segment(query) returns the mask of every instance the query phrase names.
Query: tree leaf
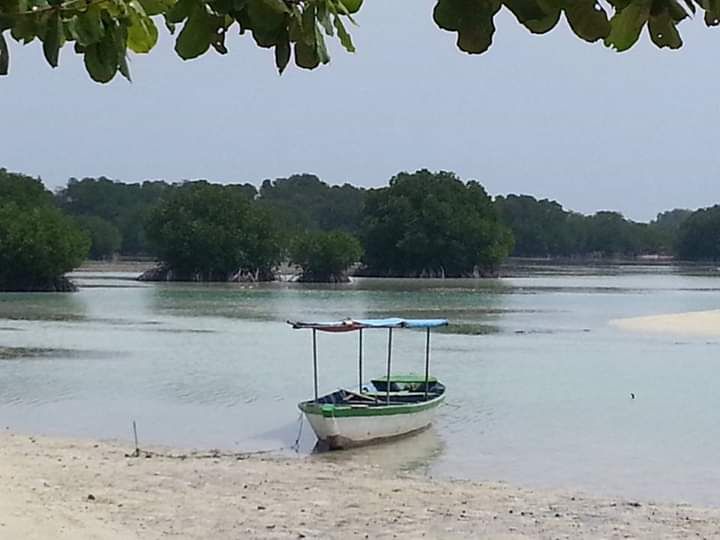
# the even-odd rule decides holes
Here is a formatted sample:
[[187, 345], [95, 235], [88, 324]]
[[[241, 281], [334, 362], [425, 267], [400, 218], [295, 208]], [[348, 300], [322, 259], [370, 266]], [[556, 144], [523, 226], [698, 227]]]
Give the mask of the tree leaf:
[[132, 80], [128, 64], [127, 63], [127, 58], [124, 54], [118, 63], [118, 69], [123, 76], [128, 82], [132, 82]]
[[696, 12], [696, 7], [694, 2], [692, 1], [694, 0], [684, 0], [685, 5], [687, 6], [689, 11], [693, 14], [697, 13]]
[[461, 50], [473, 54], [479, 54], [484, 52], [491, 46], [495, 28], [493, 20], [501, 5], [500, 0], [438, 0], [433, 13], [434, 19], [437, 25], [446, 30], [458, 32], [457, 45]]
[[334, 24], [337, 32], [338, 37], [342, 45], [348, 53], [349, 52], [354, 53], [356, 49], [355, 48], [350, 35], [346, 30], [343, 24], [340, 16], [335, 15], [333, 19]]
[[26, 44], [31, 42], [36, 37], [38, 32], [37, 21], [37, 17], [29, 16], [15, 18], [15, 23], [11, 29], [11, 36], [17, 41], [21, 41]]
[[139, 0], [146, 14], [150, 17], [166, 13], [169, 10], [176, 4], [176, 0]]
[[317, 10], [317, 20], [322, 26], [328, 36], [333, 36], [334, 32], [332, 24], [330, 17], [330, 12], [326, 3], [319, 3]]
[[321, 63], [326, 64], [330, 61], [330, 57], [327, 50], [324, 37], [317, 24], [315, 27], [316, 47], [317, 54], [319, 59]]
[[504, 0], [503, 3], [515, 16], [519, 22], [523, 24], [527, 21], [532, 20], [537, 20], [545, 18], [547, 14], [545, 10], [536, 0]]
[[275, 46], [275, 58], [276, 66], [278, 70], [279, 74], [282, 74], [289, 62], [291, 55], [291, 47], [289, 38], [286, 34]]
[[54, 68], [58, 66], [60, 48], [64, 38], [62, 21], [59, 12], [53, 12], [47, 20], [45, 33], [43, 37], [43, 52], [48, 63]]
[[707, 26], [715, 26], [720, 25], [720, 0], [703, 0], [702, 4], [705, 9], [705, 13], [704, 20]]
[[219, 33], [216, 33], [215, 38], [211, 43], [212, 47], [220, 54], [227, 54], [228, 50], [225, 44], [226, 31], [224, 29], [220, 29]]
[[[675, 22], [679, 22], [692, 15], [696, 14], [696, 9], [694, 3], [690, 0], [685, 0], [686, 4], [693, 7], [688, 11], [679, 4], [677, 0], [668, 0], [668, 3], [666, 4], [668, 12], [670, 16]], [[655, 14], [651, 10], [651, 15]]]
[[305, 41], [301, 40], [296, 42], [294, 48], [295, 62], [297, 66], [306, 69], [313, 69], [317, 67], [320, 61], [316, 49], [314, 45], [308, 45]]
[[0, 76], [8, 75], [9, 70], [9, 51], [5, 37], [3, 33], [0, 33]]
[[196, 5], [196, 0], [178, 0], [165, 14], [166, 23], [176, 24], [181, 22], [188, 18]]
[[683, 43], [679, 33], [676, 27], [676, 23], [670, 16], [669, 12], [666, 11], [656, 16], [651, 16], [649, 20], [648, 27], [651, 39], [658, 47], [662, 48], [679, 49]]
[[556, 26], [560, 18], [561, 11], [560, 7], [551, 2], [539, 0], [506, 0], [502, 3], [514, 14], [518, 21], [532, 32], [538, 34], [542, 34], [547, 32]]
[[128, 33], [127, 46], [136, 53], [147, 53], [154, 47], [157, 42], [158, 36], [158, 31], [153, 21], [144, 11], [141, 4], [134, 0], [129, 3], [129, 23], [127, 29]]
[[216, 28], [210, 15], [203, 1], [195, 5], [188, 18], [176, 41], [175, 49], [179, 56], [186, 60], [195, 58], [207, 52], [214, 38]]
[[569, 24], [575, 34], [585, 40], [591, 42], [606, 38], [610, 32], [610, 25], [606, 13], [596, 0], [573, 0], [566, 3], [565, 14]]
[[363, 0], [339, 0], [339, 2], [345, 9], [348, 13], [353, 14], [359, 11], [362, 5]]
[[559, 21], [562, 10], [558, 8], [550, 13], [543, 19], [531, 20], [524, 23], [524, 26], [532, 32], [536, 34], [543, 34], [548, 32], [554, 28]]
[[610, 22], [610, 32], [605, 41], [606, 45], [614, 48], [620, 52], [627, 50], [633, 46], [637, 41], [643, 27], [647, 23], [650, 13], [651, 0], [635, 0], [623, 9], [615, 13]]
[[287, 17], [289, 10], [283, 0], [249, 0], [247, 6], [247, 12], [251, 22], [251, 27], [265, 33], [276, 33], [282, 28], [286, 26]]
[[315, 16], [315, 8], [313, 3], [305, 6], [301, 19], [301, 34], [300, 39], [305, 42], [308, 46], [314, 47], [316, 41], [315, 34], [316, 21]]
[[101, 17], [101, 9], [96, 5], [92, 5], [83, 13], [77, 15], [73, 18], [72, 33], [75, 40], [84, 46], [99, 42], [102, 38], [104, 34], [104, 28]]
[[87, 70], [93, 80], [100, 83], [107, 83], [112, 79], [117, 71], [118, 57], [112, 37], [106, 35], [102, 41], [88, 46], [85, 51], [84, 62]]

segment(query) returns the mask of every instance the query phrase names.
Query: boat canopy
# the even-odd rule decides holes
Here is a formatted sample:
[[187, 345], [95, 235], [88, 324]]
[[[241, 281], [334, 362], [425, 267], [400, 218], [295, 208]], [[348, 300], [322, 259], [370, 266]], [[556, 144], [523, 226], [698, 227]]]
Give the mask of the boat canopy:
[[341, 321], [319, 322], [287, 321], [294, 329], [310, 329], [328, 332], [342, 332], [355, 331], [365, 329], [391, 329], [398, 328], [421, 329], [429, 329], [448, 325], [448, 319], [406, 319], [398, 318], [376, 319], [355, 319], [349, 318]]

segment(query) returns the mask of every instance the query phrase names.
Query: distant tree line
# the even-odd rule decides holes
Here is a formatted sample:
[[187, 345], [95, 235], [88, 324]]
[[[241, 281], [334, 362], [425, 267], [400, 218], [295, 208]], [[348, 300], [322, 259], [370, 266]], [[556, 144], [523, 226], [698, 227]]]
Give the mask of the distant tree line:
[[117, 255], [156, 257], [162, 264], [147, 278], [186, 280], [274, 280], [281, 263], [296, 266], [302, 281], [344, 281], [351, 266], [361, 275], [417, 277], [455, 277], [495, 275], [505, 257], [604, 258], [659, 254], [690, 260], [720, 260], [720, 205], [695, 211], [679, 209], [661, 213], [650, 223], [636, 223], [611, 210], [585, 215], [564, 209], [558, 202], [522, 195], [490, 197], [477, 181], [462, 181], [454, 173], [423, 170], [395, 175], [386, 187], [367, 189], [350, 185], [332, 186], [309, 174], [263, 181], [258, 188], [249, 183], [217, 184], [202, 180], [173, 183], [158, 180], [131, 184], [103, 178], [70, 179], [65, 187], [51, 194], [38, 179], [0, 169], [0, 290], [63, 290], [70, 286], [61, 276], [87, 258], [106, 259]]
[[566, 210], [559, 203], [546, 199], [539, 200], [527, 195], [496, 196], [495, 203], [501, 219], [512, 231], [515, 243], [512, 255], [520, 257], [564, 257], [568, 258], [587, 257], [607, 258], [618, 257], [633, 257], [652, 254], [667, 255], [679, 255], [683, 258], [692, 259], [714, 258], [709, 251], [705, 251], [703, 256], [688, 256], [684, 246], [686, 240], [681, 233], [684, 223], [694, 213], [689, 210], [677, 209], [661, 213], [650, 223], [641, 223], [626, 219], [622, 214], [612, 211], [601, 211], [589, 216]]

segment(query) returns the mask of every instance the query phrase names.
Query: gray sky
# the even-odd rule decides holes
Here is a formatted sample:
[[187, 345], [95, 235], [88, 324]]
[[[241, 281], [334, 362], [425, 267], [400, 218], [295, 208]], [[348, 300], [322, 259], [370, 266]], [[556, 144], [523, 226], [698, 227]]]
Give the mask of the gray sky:
[[14, 47], [10, 78], [0, 79], [0, 166], [42, 177], [52, 188], [62, 184], [71, 176], [106, 176], [123, 180], [206, 178], [216, 181], [259, 181], [300, 172], [315, 173], [327, 182], [382, 186], [396, 171], [422, 168], [454, 170], [464, 179], [478, 178], [492, 194], [524, 193], [553, 198], [574, 210], [618, 209], [633, 219], [646, 220], [665, 208], [707, 206], [720, 201], [719, 169], [720, 77], [711, 53], [720, 49], [720, 30], [706, 29], [700, 19], [680, 24], [686, 46], [679, 52], [660, 51], [649, 45], [646, 34], [632, 51], [620, 55], [571, 37], [564, 22], [548, 36], [532, 36], [506, 13], [500, 15], [494, 46], [483, 56], [469, 56], [455, 49], [453, 34], [439, 30], [432, 22], [432, 0], [367, 1], [352, 33], [359, 52], [350, 56], [334, 45], [331, 64], [309, 73], [292, 67], [280, 78], [274, 69], [272, 52], [251, 46], [251, 36], [231, 40], [227, 57], [212, 53], [188, 63], [176, 58], [167, 36], [150, 55], [132, 58], [133, 84], [119, 77], [108, 86], [96, 85], [84, 74], [81, 59], [66, 47], [57, 71], [46, 66], [39, 46]]

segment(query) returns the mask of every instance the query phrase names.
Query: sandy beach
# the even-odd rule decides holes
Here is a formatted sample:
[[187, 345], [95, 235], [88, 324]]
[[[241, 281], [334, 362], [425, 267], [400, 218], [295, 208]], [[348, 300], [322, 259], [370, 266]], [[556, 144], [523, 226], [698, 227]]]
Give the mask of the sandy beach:
[[611, 320], [610, 324], [625, 330], [649, 333], [659, 333], [673, 335], [700, 336], [715, 337], [720, 336], [720, 310], [702, 311], [668, 314]]
[[117, 443], [36, 437], [5, 432], [0, 437], [0, 539], [135, 539], [174, 538], [190, 539], [287, 538], [608, 538], [711, 537], [720, 535], [720, 510], [610, 498], [598, 498], [575, 493], [521, 489], [503, 484], [440, 480], [386, 473], [372, 466], [342, 465], [311, 457], [292, 459], [278, 457], [195, 454], [164, 450], [162, 455], [127, 457], [128, 447]]

